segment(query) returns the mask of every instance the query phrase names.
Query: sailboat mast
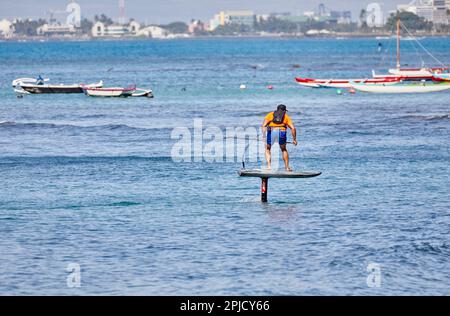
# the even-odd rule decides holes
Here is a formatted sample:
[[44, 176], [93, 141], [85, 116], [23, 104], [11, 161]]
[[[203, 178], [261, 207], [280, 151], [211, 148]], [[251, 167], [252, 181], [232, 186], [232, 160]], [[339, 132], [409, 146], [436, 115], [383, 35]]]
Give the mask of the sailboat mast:
[[401, 56], [400, 49], [401, 51], [400, 42], [400, 26], [401, 28], [400, 22], [400, 18], [398, 15], [397, 22], [397, 69], [399, 69], [400, 71], [401, 66], [401, 62], [400, 60]]

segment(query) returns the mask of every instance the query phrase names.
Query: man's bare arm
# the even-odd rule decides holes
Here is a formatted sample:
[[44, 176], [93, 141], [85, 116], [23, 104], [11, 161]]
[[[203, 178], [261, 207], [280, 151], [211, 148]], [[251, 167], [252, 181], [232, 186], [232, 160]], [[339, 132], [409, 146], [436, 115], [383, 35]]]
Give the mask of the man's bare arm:
[[293, 139], [293, 143], [296, 147], [298, 143], [297, 140], [297, 131], [294, 125], [295, 124], [289, 124], [288, 126], [291, 130], [292, 135]]
[[267, 129], [267, 127], [270, 123], [270, 121], [266, 119], [265, 119], [262, 126], [263, 137], [265, 140]]

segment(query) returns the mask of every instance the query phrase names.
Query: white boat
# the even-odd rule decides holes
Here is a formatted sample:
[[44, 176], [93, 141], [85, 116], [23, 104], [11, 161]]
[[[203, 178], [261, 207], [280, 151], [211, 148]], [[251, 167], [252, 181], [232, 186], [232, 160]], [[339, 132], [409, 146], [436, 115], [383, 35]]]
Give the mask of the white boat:
[[432, 79], [434, 75], [435, 74], [439, 74], [448, 70], [448, 68], [440, 67], [442, 68], [410, 68], [390, 69], [389, 72], [390, 74], [395, 76], [413, 80], [414, 79], [418, 80], [427, 79]]
[[136, 87], [124, 88], [119, 87], [109, 88], [92, 88], [85, 86], [83, 88], [86, 95], [93, 97], [129, 97], [133, 95], [136, 91]]
[[[409, 31], [399, 18], [397, 21], [397, 37], [396, 35], [397, 44], [396, 68], [390, 69], [388, 70], [389, 74], [385, 74], [377, 75], [373, 70], [373, 78], [377, 79], [388, 78], [394, 78], [399, 77], [403, 80], [414, 81], [428, 80], [432, 80], [435, 74], [447, 73], [450, 69], [442, 63], [425, 48]], [[410, 35], [402, 40], [411, 40], [416, 41], [419, 46], [429, 55], [435, 60], [441, 64], [441, 67], [428, 67], [406, 68], [401, 67], [401, 30], [402, 26]]]
[[88, 85], [78, 84], [67, 85], [63, 84], [45, 84], [19, 83], [16, 89], [19, 88], [31, 94], [66, 94], [83, 93], [83, 89], [86, 87], [93, 88], [101, 88], [103, 85], [103, 80], [98, 83]]
[[333, 88], [346, 89], [352, 87], [351, 82], [359, 83], [372, 84], [395, 84], [399, 82], [400, 78], [395, 77], [389, 78], [363, 79], [319, 79], [307, 78], [295, 77], [298, 84], [306, 87], [315, 88]]
[[143, 97], [154, 98], [154, 96], [152, 90], [141, 89], [137, 88], [134, 93], [132, 93], [131, 97]]
[[69, 85], [61, 84], [50, 84], [47, 82], [51, 81], [47, 78], [43, 78], [40, 76], [37, 78], [19, 78], [12, 81], [12, 86], [15, 92], [19, 94], [44, 94], [67, 93], [83, 93], [82, 86], [93, 87], [98, 87], [98, 88], [103, 86], [103, 82], [101, 80], [99, 83], [87, 85], [79, 84], [73, 84]]
[[418, 83], [407, 83], [409, 84], [401, 83], [393, 85], [371, 85], [356, 83], [352, 83], [352, 87], [356, 90], [362, 92], [384, 94], [395, 94], [418, 93], [424, 93], [439, 92], [443, 91], [450, 90], [450, 84], [444, 83], [439, 83], [439, 84], [423, 82]]
[[432, 80], [435, 74], [442, 73], [440, 72], [446, 71], [445, 68], [414, 68], [408, 69], [403, 68], [399, 69], [389, 69], [389, 74], [378, 74], [374, 71], [372, 71], [372, 75], [374, 79], [402, 78], [400, 80], [416, 81], [427, 80]]

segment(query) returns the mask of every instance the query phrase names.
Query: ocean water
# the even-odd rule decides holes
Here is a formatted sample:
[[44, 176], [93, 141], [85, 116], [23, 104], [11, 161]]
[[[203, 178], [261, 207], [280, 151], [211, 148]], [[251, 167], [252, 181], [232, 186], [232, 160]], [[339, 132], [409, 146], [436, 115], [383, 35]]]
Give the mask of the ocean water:
[[[317, 40], [313, 39], [217, 39], [209, 40], [0, 43], [0, 295], [334, 295], [450, 295], [450, 92], [420, 95], [337, 95], [335, 90], [315, 90], [297, 87], [294, 76], [323, 77], [368, 77], [373, 68], [380, 71], [393, 65], [394, 43], [383, 40], [386, 56], [377, 52], [378, 39]], [[259, 203], [259, 179], [241, 179], [236, 175], [241, 162], [174, 162], [170, 153], [176, 141], [170, 135], [176, 127], [193, 128], [194, 119], [203, 119], [203, 127], [258, 127], [265, 114], [281, 103], [286, 104], [299, 130], [299, 147], [289, 149], [294, 169], [323, 171], [322, 177], [305, 180], [270, 180], [269, 204]], [[97, 99], [79, 95], [33, 95], [18, 100], [10, 87], [13, 78], [34, 76], [39, 74], [64, 83], [104, 81], [106, 86], [125, 86], [133, 84], [154, 89], [155, 99]], [[423, 44], [444, 63], [450, 64], [450, 40], [446, 38], [423, 39]], [[419, 56], [412, 43], [404, 42], [403, 62], [411, 66], [432, 61], [429, 56]], [[73, 265], [80, 268], [80, 287], [72, 287]], [[246, 84], [249, 89], [241, 91], [239, 85]]]

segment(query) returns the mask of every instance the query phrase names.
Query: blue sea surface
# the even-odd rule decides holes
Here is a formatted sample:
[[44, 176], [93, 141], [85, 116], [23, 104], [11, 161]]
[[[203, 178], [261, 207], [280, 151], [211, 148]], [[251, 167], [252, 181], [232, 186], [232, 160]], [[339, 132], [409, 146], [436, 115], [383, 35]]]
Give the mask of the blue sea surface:
[[[394, 65], [395, 42], [380, 40], [388, 52], [385, 57], [377, 51], [379, 39], [201, 39], [197, 40], [0, 43], [0, 295], [390, 295], [450, 295], [450, 92], [416, 95], [337, 94], [335, 90], [317, 90], [298, 87], [294, 77], [340, 78], [369, 77], [373, 68], [382, 73]], [[299, 130], [299, 146], [289, 148], [294, 169], [323, 171], [321, 178], [300, 180], [270, 180], [268, 205], [260, 203], [260, 180], [238, 178], [240, 163], [176, 162], [171, 158], [173, 128], [193, 127], [194, 119], [202, 119], [204, 127], [259, 127], [265, 114], [281, 103], [286, 104]], [[101, 99], [78, 95], [32, 95], [17, 99], [11, 87], [12, 79], [40, 75], [56, 83], [91, 83], [103, 80], [106, 86], [137, 86], [154, 89], [155, 98]], [[421, 41], [442, 63], [450, 64], [450, 38], [429, 38]], [[403, 63], [412, 66], [433, 62], [430, 56], [418, 55], [412, 43], [403, 43]], [[81, 267], [81, 287], [69, 287], [72, 263]], [[380, 283], [367, 282], [371, 274], [369, 264], [378, 264]]]

